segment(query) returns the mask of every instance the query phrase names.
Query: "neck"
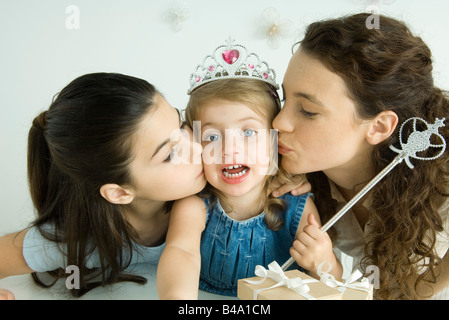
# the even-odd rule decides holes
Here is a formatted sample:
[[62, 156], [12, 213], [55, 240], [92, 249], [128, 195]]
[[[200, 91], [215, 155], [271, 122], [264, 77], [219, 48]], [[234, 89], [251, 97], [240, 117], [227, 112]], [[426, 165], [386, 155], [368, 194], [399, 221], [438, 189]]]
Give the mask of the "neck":
[[362, 189], [376, 174], [375, 168], [370, 155], [365, 156], [361, 156], [352, 160], [351, 162], [343, 166], [338, 167], [323, 171], [328, 178], [336, 184], [339, 189], [344, 191], [345, 195], [350, 193], [353, 195]]
[[223, 208], [229, 217], [235, 220], [241, 221], [246, 220], [258, 215], [263, 212], [264, 206], [264, 201], [261, 201], [261, 197], [263, 186], [262, 184], [260, 188], [255, 188], [249, 192], [243, 195], [236, 196], [225, 194], [226, 201], [230, 206], [230, 208]]
[[157, 246], [165, 242], [165, 238], [168, 227], [169, 213], [166, 213], [164, 209], [166, 202], [148, 200], [144, 199], [135, 199], [132, 203], [124, 207], [124, 213], [127, 220], [136, 232], [135, 241], [144, 246]]

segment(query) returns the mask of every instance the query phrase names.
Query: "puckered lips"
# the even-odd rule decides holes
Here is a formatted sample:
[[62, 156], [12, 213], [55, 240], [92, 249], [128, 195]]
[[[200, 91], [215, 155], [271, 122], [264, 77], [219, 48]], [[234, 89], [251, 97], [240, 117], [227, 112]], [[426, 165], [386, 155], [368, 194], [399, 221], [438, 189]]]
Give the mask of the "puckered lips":
[[238, 184], [242, 182], [247, 178], [250, 171], [250, 168], [244, 164], [225, 164], [227, 165], [223, 165], [220, 169], [221, 175], [220, 175], [223, 181], [229, 184]]
[[278, 142], [278, 153], [283, 154], [281, 155], [285, 155], [291, 152], [292, 150], [292, 149], [286, 146], [279, 141]]

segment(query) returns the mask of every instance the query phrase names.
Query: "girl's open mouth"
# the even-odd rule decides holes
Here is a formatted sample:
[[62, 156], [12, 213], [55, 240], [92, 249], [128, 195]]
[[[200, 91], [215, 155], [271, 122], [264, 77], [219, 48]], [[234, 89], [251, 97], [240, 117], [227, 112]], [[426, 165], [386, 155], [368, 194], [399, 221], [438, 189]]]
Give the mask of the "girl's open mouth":
[[250, 170], [250, 168], [244, 165], [240, 164], [235, 164], [231, 165], [226, 165], [221, 168], [221, 176], [223, 180], [227, 183], [232, 184], [237, 184], [242, 182], [247, 177]]

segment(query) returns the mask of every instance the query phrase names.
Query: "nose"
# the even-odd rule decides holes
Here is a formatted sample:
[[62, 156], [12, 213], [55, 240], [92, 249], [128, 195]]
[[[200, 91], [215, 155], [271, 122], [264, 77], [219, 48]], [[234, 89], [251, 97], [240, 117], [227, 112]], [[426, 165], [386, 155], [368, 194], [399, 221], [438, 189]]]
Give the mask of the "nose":
[[291, 120], [294, 115], [291, 115], [289, 111], [290, 107], [285, 102], [284, 106], [275, 118], [272, 124], [274, 129], [275, 129], [279, 132], [291, 132], [295, 129]]
[[222, 155], [225, 164], [230, 163], [244, 163], [245, 143], [244, 138], [243, 138], [239, 129], [225, 129], [225, 137], [224, 142], [222, 146]]

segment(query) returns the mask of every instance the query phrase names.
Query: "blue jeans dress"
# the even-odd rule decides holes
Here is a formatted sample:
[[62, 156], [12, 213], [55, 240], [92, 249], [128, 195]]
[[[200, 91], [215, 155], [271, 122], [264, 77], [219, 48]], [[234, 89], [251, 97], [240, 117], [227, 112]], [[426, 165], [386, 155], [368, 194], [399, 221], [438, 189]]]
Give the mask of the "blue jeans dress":
[[265, 212], [247, 220], [238, 221], [231, 218], [225, 213], [218, 200], [214, 198], [203, 198], [207, 211], [206, 227], [202, 234], [201, 245], [201, 260], [200, 289], [213, 293], [231, 296], [237, 296], [237, 280], [255, 276], [254, 272], [256, 265], [261, 265], [267, 268], [269, 263], [276, 261], [281, 265], [290, 257], [289, 250], [293, 243], [306, 201], [310, 193], [304, 195], [294, 196], [287, 194], [281, 197], [287, 203], [283, 228], [277, 231], [270, 230], [265, 222]]

